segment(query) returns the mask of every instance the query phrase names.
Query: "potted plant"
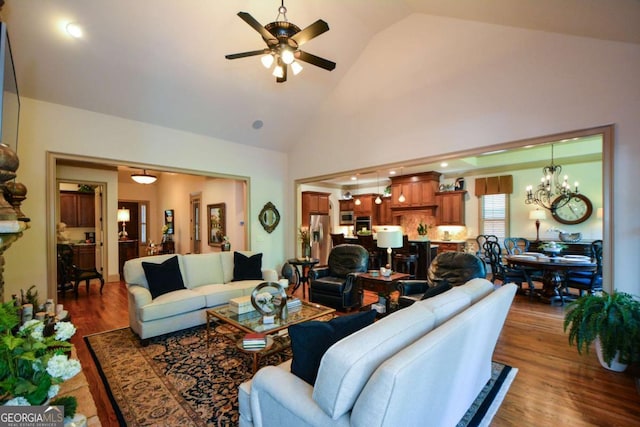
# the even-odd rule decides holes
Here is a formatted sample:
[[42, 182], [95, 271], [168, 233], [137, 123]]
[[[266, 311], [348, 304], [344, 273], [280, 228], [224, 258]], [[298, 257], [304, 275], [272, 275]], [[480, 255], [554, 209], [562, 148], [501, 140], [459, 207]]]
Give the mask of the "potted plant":
[[425, 224], [421, 222], [420, 222], [417, 228], [417, 231], [419, 235], [423, 237], [427, 235], [429, 230], [432, 226], [429, 224]]
[[569, 332], [569, 344], [577, 347], [580, 355], [584, 350], [587, 354], [592, 343], [596, 342], [596, 351], [602, 365], [606, 368], [619, 371], [623, 371], [629, 363], [640, 360], [640, 302], [631, 295], [623, 292], [616, 292], [609, 294], [605, 292], [599, 292], [582, 296], [568, 306], [564, 321], [564, 330]]

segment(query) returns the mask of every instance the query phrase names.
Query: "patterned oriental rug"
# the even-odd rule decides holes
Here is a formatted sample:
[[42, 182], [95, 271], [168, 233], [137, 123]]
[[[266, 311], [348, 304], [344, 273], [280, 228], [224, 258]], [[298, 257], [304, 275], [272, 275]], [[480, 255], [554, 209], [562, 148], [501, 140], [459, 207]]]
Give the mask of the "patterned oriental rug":
[[[237, 391], [240, 384], [252, 377], [252, 358], [236, 348], [235, 343], [228, 338], [229, 334], [236, 334], [239, 340], [242, 334], [230, 326], [218, 324], [207, 347], [205, 327], [197, 327], [151, 339], [148, 346], [142, 347], [138, 338], [127, 328], [105, 332], [84, 337], [104, 382], [121, 425], [136, 426], [166, 425], [171, 426], [234, 426], [238, 424], [238, 412]], [[492, 377], [458, 426], [479, 426], [488, 425], [498, 409], [517, 372], [517, 369], [493, 361]], [[292, 356], [289, 348], [261, 359], [260, 366], [279, 364]]]

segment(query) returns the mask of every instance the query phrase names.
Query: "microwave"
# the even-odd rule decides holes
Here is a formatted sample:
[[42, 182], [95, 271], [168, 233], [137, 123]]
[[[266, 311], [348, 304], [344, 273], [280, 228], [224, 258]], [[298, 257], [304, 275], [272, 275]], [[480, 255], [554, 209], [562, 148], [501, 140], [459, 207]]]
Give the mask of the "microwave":
[[339, 222], [341, 226], [350, 226], [354, 224], [354, 212], [352, 211], [340, 211], [340, 220]]

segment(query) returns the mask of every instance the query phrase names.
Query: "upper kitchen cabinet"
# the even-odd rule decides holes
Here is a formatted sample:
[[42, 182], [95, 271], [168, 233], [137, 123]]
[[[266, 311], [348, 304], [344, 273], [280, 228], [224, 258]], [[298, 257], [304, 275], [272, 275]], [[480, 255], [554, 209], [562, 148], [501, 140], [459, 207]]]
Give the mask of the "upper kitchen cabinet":
[[312, 192], [306, 191], [308, 192], [302, 192], [302, 226], [309, 226], [309, 219], [310, 215], [329, 215], [329, 197], [330, 193]]
[[340, 209], [341, 212], [350, 212], [354, 211], [354, 201], [353, 199], [349, 199], [347, 200], [341, 200], [339, 201]]
[[[439, 184], [440, 173], [432, 171], [423, 173], [392, 178], [391, 190], [392, 194], [391, 208], [400, 209], [426, 207], [433, 207], [437, 203], [435, 195]], [[400, 194], [404, 195], [405, 201], [400, 203], [399, 199]]]
[[389, 225], [393, 224], [393, 218], [391, 208], [392, 197], [382, 197], [382, 203], [378, 205], [378, 210], [377, 221], [374, 225]]
[[[374, 200], [377, 195], [373, 194], [361, 194], [353, 196], [354, 200], [354, 209], [353, 209], [355, 217], [362, 216], [370, 216], [372, 217], [377, 215]], [[360, 201], [360, 204], [355, 203], [356, 199]]]
[[95, 193], [87, 193], [60, 191], [60, 221], [65, 223], [69, 227], [95, 227]]
[[449, 191], [447, 192], [441, 192], [435, 193], [438, 204], [438, 225], [456, 225], [465, 226], [465, 207], [464, 198], [467, 191]]

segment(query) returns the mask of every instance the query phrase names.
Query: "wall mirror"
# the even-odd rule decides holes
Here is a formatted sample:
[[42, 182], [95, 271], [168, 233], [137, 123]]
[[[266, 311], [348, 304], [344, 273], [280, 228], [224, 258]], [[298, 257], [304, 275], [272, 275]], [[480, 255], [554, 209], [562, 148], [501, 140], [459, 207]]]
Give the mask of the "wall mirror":
[[277, 209], [273, 203], [269, 202], [264, 205], [259, 215], [259, 220], [264, 229], [270, 234], [276, 228], [280, 221], [280, 215]]

